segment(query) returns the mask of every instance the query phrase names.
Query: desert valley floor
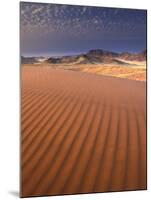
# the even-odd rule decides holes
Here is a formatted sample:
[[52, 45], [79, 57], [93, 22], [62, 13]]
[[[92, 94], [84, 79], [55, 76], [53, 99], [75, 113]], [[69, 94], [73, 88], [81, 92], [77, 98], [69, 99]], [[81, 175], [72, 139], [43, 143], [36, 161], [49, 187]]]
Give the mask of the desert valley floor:
[[21, 174], [22, 178], [21, 183], [21, 196], [33, 196], [97, 192], [131, 190], [146, 189], [146, 82], [93, 74], [83, 72], [51, 68], [50, 67], [22, 67], [21, 72], [21, 83], [22, 87], [21, 98], [21, 166]]

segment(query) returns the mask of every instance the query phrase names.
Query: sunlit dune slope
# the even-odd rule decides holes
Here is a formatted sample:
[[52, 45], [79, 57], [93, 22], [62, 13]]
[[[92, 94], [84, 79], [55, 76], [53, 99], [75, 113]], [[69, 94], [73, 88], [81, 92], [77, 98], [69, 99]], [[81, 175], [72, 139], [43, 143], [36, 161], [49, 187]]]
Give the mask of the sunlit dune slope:
[[112, 77], [72, 71], [73, 70], [54, 69], [44, 66], [26, 67], [22, 66], [21, 73], [22, 88], [21, 99], [21, 175], [21, 197], [30, 196], [68, 194], [130, 190], [146, 189], [146, 90], [146, 82], [137, 81]]

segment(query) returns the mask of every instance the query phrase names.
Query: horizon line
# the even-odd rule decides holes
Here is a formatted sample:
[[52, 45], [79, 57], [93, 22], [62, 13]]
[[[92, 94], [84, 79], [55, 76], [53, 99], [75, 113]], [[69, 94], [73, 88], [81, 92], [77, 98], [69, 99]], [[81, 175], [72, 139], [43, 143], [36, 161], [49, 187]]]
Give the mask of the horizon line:
[[29, 55], [24, 55], [22, 54], [23, 55], [20, 54], [21, 57], [38, 57], [36, 58], [41, 57], [58, 57], [71, 56], [75, 56], [88, 53], [89, 51], [96, 50], [101, 50], [110, 52], [119, 54], [126, 53], [130, 53], [137, 54], [142, 52], [148, 49], [146, 48], [145, 48], [140, 51], [116, 51], [110, 50], [99, 48], [92, 48], [94, 49], [90, 49], [86, 51], [81, 52], [67, 53], [61, 54], [61, 53], [57, 55], [58, 54], [54, 55], [50, 55], [53, 54], [51, 52], [49, 56], [48, 52], [47, 54], [46, 52], [45, 55], [43, 53], [39, 54], [35, 55], [37, 54]]

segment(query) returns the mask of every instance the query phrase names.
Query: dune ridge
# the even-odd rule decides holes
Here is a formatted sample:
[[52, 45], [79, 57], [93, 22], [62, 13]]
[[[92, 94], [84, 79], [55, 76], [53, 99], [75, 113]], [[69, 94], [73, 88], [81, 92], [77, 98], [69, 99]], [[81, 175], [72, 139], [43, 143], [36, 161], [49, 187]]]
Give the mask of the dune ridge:
[[21, 106], [22, 110], [21, 117], [21, 174], [22, 178], [21, 183], [21, 197], [30, 196], [53, 195], [63, 194], [86, 193], [112, 191], [133, 190], [146, 189], [146, 82], [137, 81], [92, 74], [60, 69], [54, 69], [47, 67], [27, 67], [23, 66], [21, 71], [22, 89]]

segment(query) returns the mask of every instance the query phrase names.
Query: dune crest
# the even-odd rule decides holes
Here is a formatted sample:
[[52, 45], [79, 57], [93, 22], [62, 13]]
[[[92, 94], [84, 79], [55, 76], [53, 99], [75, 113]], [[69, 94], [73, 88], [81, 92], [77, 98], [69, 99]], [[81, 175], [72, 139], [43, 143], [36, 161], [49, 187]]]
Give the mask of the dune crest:
[[21, 75], [22, 83], [22, 119], [22, 127], [21, 140], [22, 148], [21, 161], [22, 165], [21, 169], [22, 177], [22, 196], [28, 196], [51, 195], [81, 193], [130, 190], [135, 190], [146, 189], [146, 90], [146, 83], [124, 79], [92, 74], [59, 69], [56, 70], [49, 67], [27, 67], [23, 66]]

